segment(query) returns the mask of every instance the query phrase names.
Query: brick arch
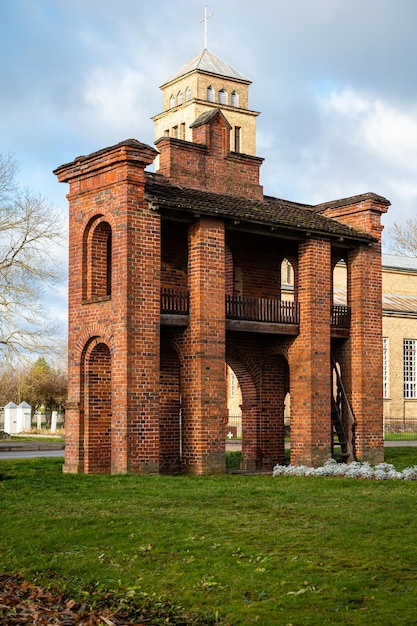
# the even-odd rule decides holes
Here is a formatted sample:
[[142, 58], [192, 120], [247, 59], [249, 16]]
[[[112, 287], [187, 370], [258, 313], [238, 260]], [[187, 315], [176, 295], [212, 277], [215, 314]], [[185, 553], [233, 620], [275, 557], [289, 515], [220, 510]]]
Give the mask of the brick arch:
[[112, 360], [110, 347], [98, 338], [94, 337], [89, 340], [85, 346], [81, 366], [81, 404], [83, 408], [83, 430], [81, 434], [84, 444], [84, 469], [86, 473], [111, 473], [112, 453]]
[[87, 351], [90, 350], [99, 343], [105, 343], [109, 348], [112, 355], [115, 350], [115, 343], [113, 334], [109, 327], [98, 323], [94, 323], [84, 328], [78, 337], [75, 343], [75, 347], [74, 356], [78, 361], [82, 361]]

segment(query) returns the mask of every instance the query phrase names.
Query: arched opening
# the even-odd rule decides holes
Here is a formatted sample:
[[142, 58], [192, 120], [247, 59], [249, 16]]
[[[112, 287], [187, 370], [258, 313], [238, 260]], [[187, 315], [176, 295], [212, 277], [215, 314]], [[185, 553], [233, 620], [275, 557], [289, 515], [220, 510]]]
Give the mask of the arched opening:
[[343, 462], [350, 462], [356, 459], [355, 442], [355, 419], [350, 404], [348, 394], [348, 390], [350, 386], [349, 375], [349, 370], [346, 365], [346, 354], [344, 342], [332, 341], [332, 395], [331, 418], [331, 445], [332, 457]]
[[110, 225], [103, 216], [99, 215], [92, 219], [86, 229], [84, 237], [83, 266], [83, 299], [92, 300], [103, 298], [111, 296], [112, 284], [112, 230]]
[[235, 107], [238, 107], [239, 105], [239, 96], [237, 92], [235, 91], [234, 90], [231, 94], [231, 105]]
[[87, 351], [84, 361], [84, 404], [85, 426], [84, 439], [85, 473], [111, 473], [111, 440], [112, 418], [112, 386], [111, 355], [108, 346], [103, 343], [97, 343], [92, 349]]
[[333, 304], [347, 306], [347, 265], [345, 259], [341, 258], [334, 264], [333, 275]]
[[186, 101], [189, 101], [191, 98], [191, 90], [188, 86], [185, 93], [185, 97]]
[[[248, 470], [259, 469], [259, 406], [256, 386], [251, 374], [243, 363], [235, 356], [227, 355], [227, 361], [228, 370], [227, 383], [228, 423], [226, 429], [226, 449], [241, 450], [240, 468]], [[233, 384], [235, 397], [231, 397], [231, 388]], [[228, 437], [230, 432], [232, 436]]]
[[219, 104], [226, 105], [227, 105], [227, 93], [224, 89], [220, 89], [218, 93], [218, 100]]
[[182, 105], [183, 101], [183, 93], [184, 92], [180, 91], [177, 96], [177, 99], [178, 105]]
[[294, 269], [292, 264], [289, 259], [285, 258], [281, 261], [281, 300], [288, 301], [294, 301]]
[[177, 353], [170, 345], [162, 344], [161, 348], [160, 363], [160, 472], [166, 474], [178, 473], [181, 469], [182, 447], [182, 424], [181, 405], [180, 382], [180, 365]]
[[207, 89], [207, 101], [210, 102], [214, 102], [214, 91], [211, 85]]
[[175, 105], [175, 96], [173, 95], [171, 95], [169, 103], [170, 108], [173, 108]]
[[226, 427], [226, 439], [230, 442], [235, 441], [241, 444], [242, 434], [242, 393], [239, 381], [233, 369], [228, 365], [226, 365], [227, 397], [227, 401], [228, 421]]

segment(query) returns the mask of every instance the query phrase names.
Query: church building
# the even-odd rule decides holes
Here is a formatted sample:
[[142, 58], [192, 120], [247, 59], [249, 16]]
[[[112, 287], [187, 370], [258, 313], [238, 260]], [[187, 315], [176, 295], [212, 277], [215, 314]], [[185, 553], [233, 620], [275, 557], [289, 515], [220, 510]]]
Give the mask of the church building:
[[[356, 459], [379, 463], [383, 458], [381, 267], [381, 218], [390, 202], [373, 192], [312, 206], [264, 195], [260, 180], [261, 157], [256, 156], [256, 112], [249, 109], [249, 79], [206, 48], [162, 85], [163, 111], [155, 117], [155, 148], [132, 138], [82, 157], [55, 169], [58, 180], [69, 184], [69, 393], [66, 414], [65, 473], [164, 473], [217, 474], [225, 472], [227, 409], [227, 365], [235, 373], [241, 389], [242, 470], [269, 470], [285, 460], [284, 399], [291, 399], [291, 463], [318, 466], [334, 454], [346, 462]], [[347, 305], [334, 302], [333, 271], [342, 259], [347, 267]], [[283, 294], [281, 276], [284, 261], [294, 277], [291, 300]], [[145, 169], [155, 162], [155, 172]]]

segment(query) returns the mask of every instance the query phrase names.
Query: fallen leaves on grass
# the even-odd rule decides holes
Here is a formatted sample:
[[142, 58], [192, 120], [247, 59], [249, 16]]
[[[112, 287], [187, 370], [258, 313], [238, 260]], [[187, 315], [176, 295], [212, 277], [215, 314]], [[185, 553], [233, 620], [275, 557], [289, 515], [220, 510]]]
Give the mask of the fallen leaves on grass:
[[180, 626], [202, 625], [215, 623], [207, 616], [203, 617], [185, 614], [177, 607], [156, 601], [148, 596], [141, 597], [140, 602], [133, 602], [130, 598], [124, 603], [119, 596], [116, 600], [111, 594], [104, 594], [94, 600], [94, 607], [89, 606], [86, 602], [77, 602], [63, 595], [27, 581], [22, 576], [2, 574], [0, 578], [0, 623], [10, 626], [20, 626], [30, 624], [42, 625], [87, 626], [105, 625], [110, 626], [132, 625], [139, 626], [165, 624]]

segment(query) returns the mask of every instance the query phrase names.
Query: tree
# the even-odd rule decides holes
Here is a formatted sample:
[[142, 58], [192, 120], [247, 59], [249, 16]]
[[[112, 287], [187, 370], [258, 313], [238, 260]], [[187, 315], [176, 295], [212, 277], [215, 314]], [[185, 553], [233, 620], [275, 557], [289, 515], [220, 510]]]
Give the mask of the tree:
[[53, 410], [57, 410], [63, 408], [67, 395], [67, 376], [63, 371], [52, 369], [44, 357], [39, 357], [32, 366], [22, 378], [20, 389], [20, 398], [31, 405], [33, 410], [36, 412], [42, 407], [48, 413]]
[[417, 217], [412, 217], [407, 219], [404, 225], [402, 225], [395, 223], [394, 224], [390, 231], [390, 237], [392, 241], [391, 249], [395, 252], [412, 256], [417, 256]]
[[55, 283], [59, 278], [54, 252], [64, 230], [63, 217], [44, 198], [20, 187], [17, 181], [17, 163], [10, 155], [6, 156], [0, 153], [0, 357], [11, 360], [18, 355], [36, 352], [41, 353], [47, 349], [51, 350], [51, 340], [57, 328], [48, 318], [43, 301], [45, 286]]

